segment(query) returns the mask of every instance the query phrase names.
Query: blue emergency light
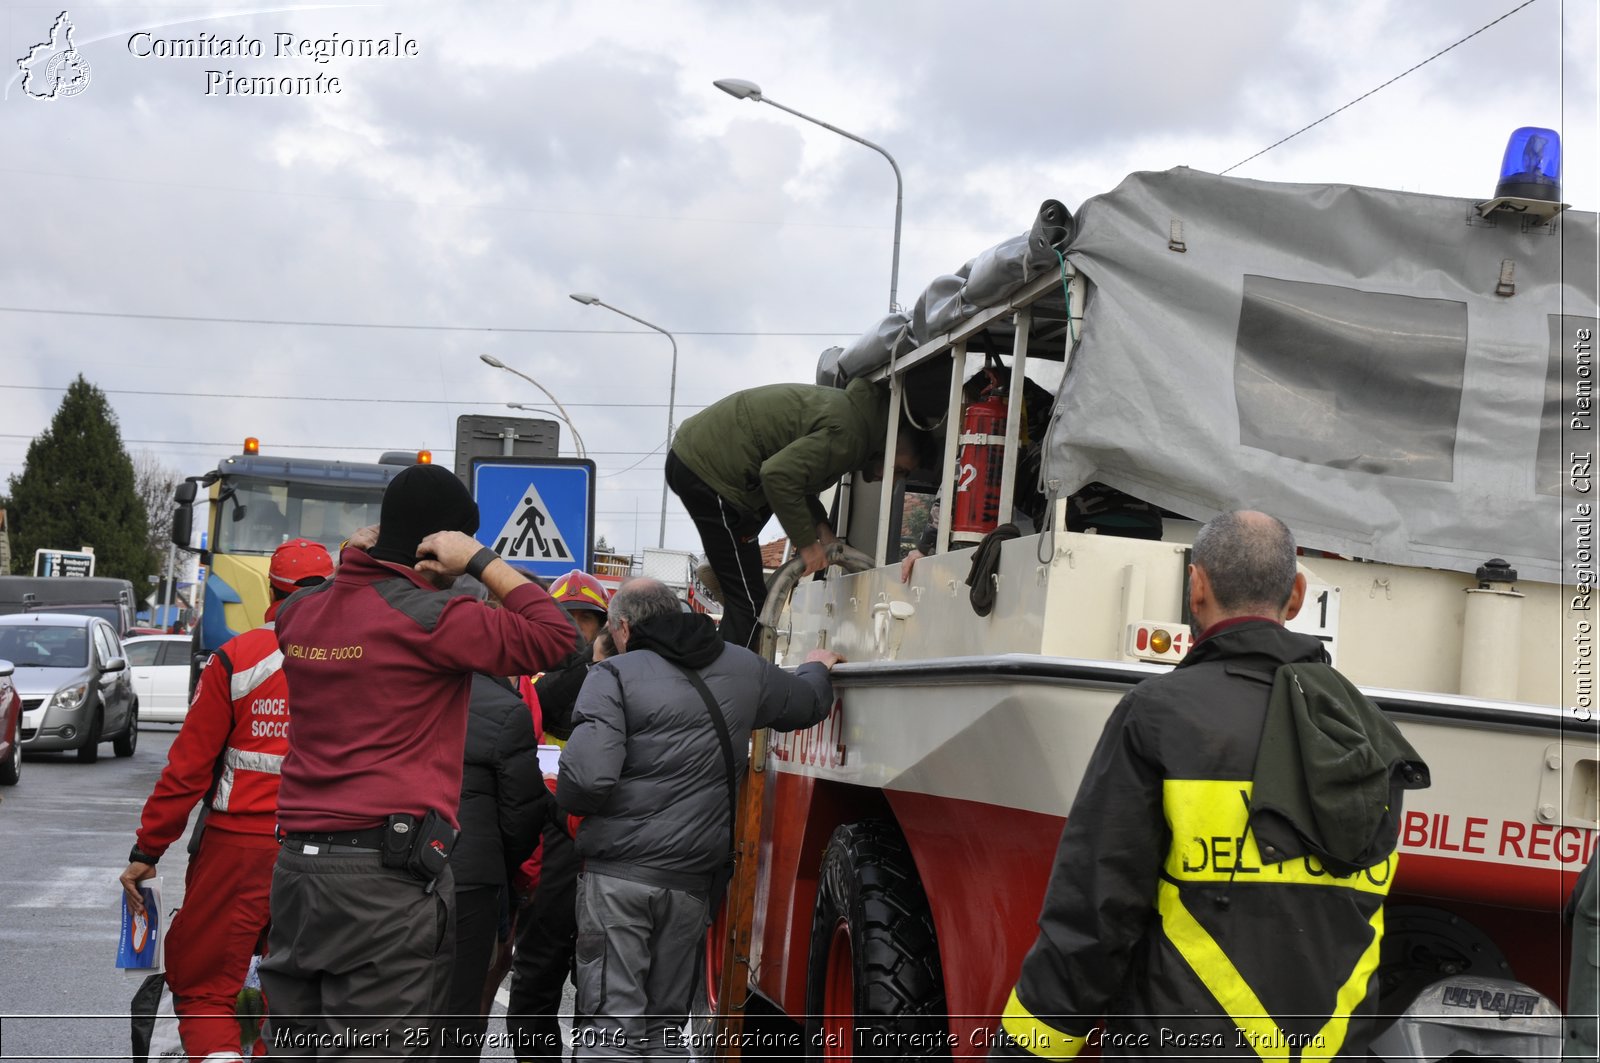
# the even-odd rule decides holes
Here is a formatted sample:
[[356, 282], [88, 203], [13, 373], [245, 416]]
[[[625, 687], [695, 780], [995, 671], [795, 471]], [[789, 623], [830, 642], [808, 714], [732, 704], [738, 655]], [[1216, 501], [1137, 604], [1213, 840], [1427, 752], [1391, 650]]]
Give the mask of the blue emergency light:
[[1505, 151], [1495, 196], [1539, 200], [1555, 203], [1561, 200], [1561, 148], [1559, 134], [1551, 129], [1539, 127], [1520, 127], [1511, 134]]
[[1478, 215], [1492, 221], [1496, 218], [1520, 218], [1523, 225], [1546, 225], [1568, 205], [1561, 202], [1561, 147], [1559, 134], [1551, 129], [1531, 126], [1516, 129], [1510, 136], [1504, 153], [1499, 182], [1493, 198], [1476, 205]]

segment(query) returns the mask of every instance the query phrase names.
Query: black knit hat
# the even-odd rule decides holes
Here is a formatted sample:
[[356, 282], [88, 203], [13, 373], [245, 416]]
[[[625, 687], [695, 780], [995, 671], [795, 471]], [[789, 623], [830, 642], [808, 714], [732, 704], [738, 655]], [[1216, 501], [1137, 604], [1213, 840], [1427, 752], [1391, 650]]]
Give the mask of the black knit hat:
[[465, 486], [451, 471], [440, 466], [419, 464], [405, 468], [389, 484], [382, 499], [379, 538], [369, 554], [379, 560], [414, 567], [418, 544], [433, 532], [453, 530], [472, 535], [479, 527], [479, 509]]

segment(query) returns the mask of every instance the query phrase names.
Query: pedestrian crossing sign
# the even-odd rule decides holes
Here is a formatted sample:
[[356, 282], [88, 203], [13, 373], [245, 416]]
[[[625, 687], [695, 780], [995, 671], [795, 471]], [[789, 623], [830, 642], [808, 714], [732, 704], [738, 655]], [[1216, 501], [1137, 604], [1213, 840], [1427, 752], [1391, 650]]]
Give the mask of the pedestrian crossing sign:
[[549, 579], [576, 569], [589, 570], [593, 559], [595, 465], [586, 458], [473, 458], [470, 485], [481, 514], [477, 538], [507, 561]]

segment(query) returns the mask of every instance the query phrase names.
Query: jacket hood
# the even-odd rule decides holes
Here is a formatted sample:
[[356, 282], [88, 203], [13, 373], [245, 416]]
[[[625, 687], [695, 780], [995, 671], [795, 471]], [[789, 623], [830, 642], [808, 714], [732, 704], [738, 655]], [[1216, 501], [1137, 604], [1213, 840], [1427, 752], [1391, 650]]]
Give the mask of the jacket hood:
[[706, 615], [693, 613], [681, 613], [665, 616], [653, 617], [633, 624], [628, 643], [628, 650], [641, 649], [652, 650], [671, 663], [697, 670], [710, 664], [719, 658], [725, 645], [718, 632], [715, 623]]
[[1427, 788], [1430, 770], [1393, 722], [1343, 675], [1324, 663], [1301, 663], [1282, 666], [1276, 674], [1257, 755], [1250, 823], [1260, 843], [1288, 856], [1315, 855], [1335, 874], [1346, 875], [1384, 860], [1398, 842], [1400, 790]]
[[867, 427], [869, 444], [869, 455], [880, 453], [887, 434], [889, 410], [888, 394], [884, 386], [876, 382], [861, 379], [850, 382], [845, 389], [845, 396]]

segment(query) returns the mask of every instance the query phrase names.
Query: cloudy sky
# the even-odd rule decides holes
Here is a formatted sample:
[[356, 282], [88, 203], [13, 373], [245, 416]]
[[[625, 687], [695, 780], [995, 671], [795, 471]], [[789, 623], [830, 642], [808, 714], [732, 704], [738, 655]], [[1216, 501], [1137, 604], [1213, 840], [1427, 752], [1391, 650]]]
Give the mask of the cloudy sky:
[[[737, 101], [711, 86], [718, 77], [756, 81], [770, 98], [881, 144], [897, 158], [906, 185], [899, 302], [910, 305], [928, 280], [1028, 226], [1045, 197], [1076, 206], [1135, 170], [1226, 169], [1517, 8], [1522, 0], [1229, 0], [1225, 3], [891, 0], [733, 3], [729, 0], [263, 6], [214, 4], [71, 6], [75, 43], [91, 70], [89, 87], [71, 98], [29, 99], [13, 60], [47, 37], [61, 6], [6, 5], [1, 192], [9, 252], [0, 261], [0, 477], [20, 471], [29, 440], [47, 425], [67, 383], [79, 372], [110, 395], [127, 444], [185, 473], [200, 473], [255, 434], [266, 452], [373, 461], [382, 450], [428, 447], [450, 464], [457, 416], [543, 399], [532, 386], [478, 360], [486, 352], [536, 378], [565, 405], [599, 467], [598, 530], [621, 549], [656, 543], [671, 348], [664, 336], [567, 296], [581, 290], [673, 331], [679, 343], [678, 419], [739, 387], [811, 378], [819, 351], [870, 328], [888, 308], [894, 177], [882, 156], [768, 105]], [[1487, 199], [1508, 133], [1519, 125], [1553, 126], [1565, 137], [1567, 202], [1597, 209], [1596, 0], [1536, 0], [1442, 57], [1233, 172], [1257, 180], [1356, 183]], [[414, 39], [416, 55], [388, 58], [274, 57], [283, 33], [299, 40]], [[337, 77], [340, 92], [263, 98], [224, 93], [233, 77]], [[134, 54], [240, 37], [261, 42], [262, 57]], [[666, 545], [697, 548], [691, 523], [669, 499]]]

